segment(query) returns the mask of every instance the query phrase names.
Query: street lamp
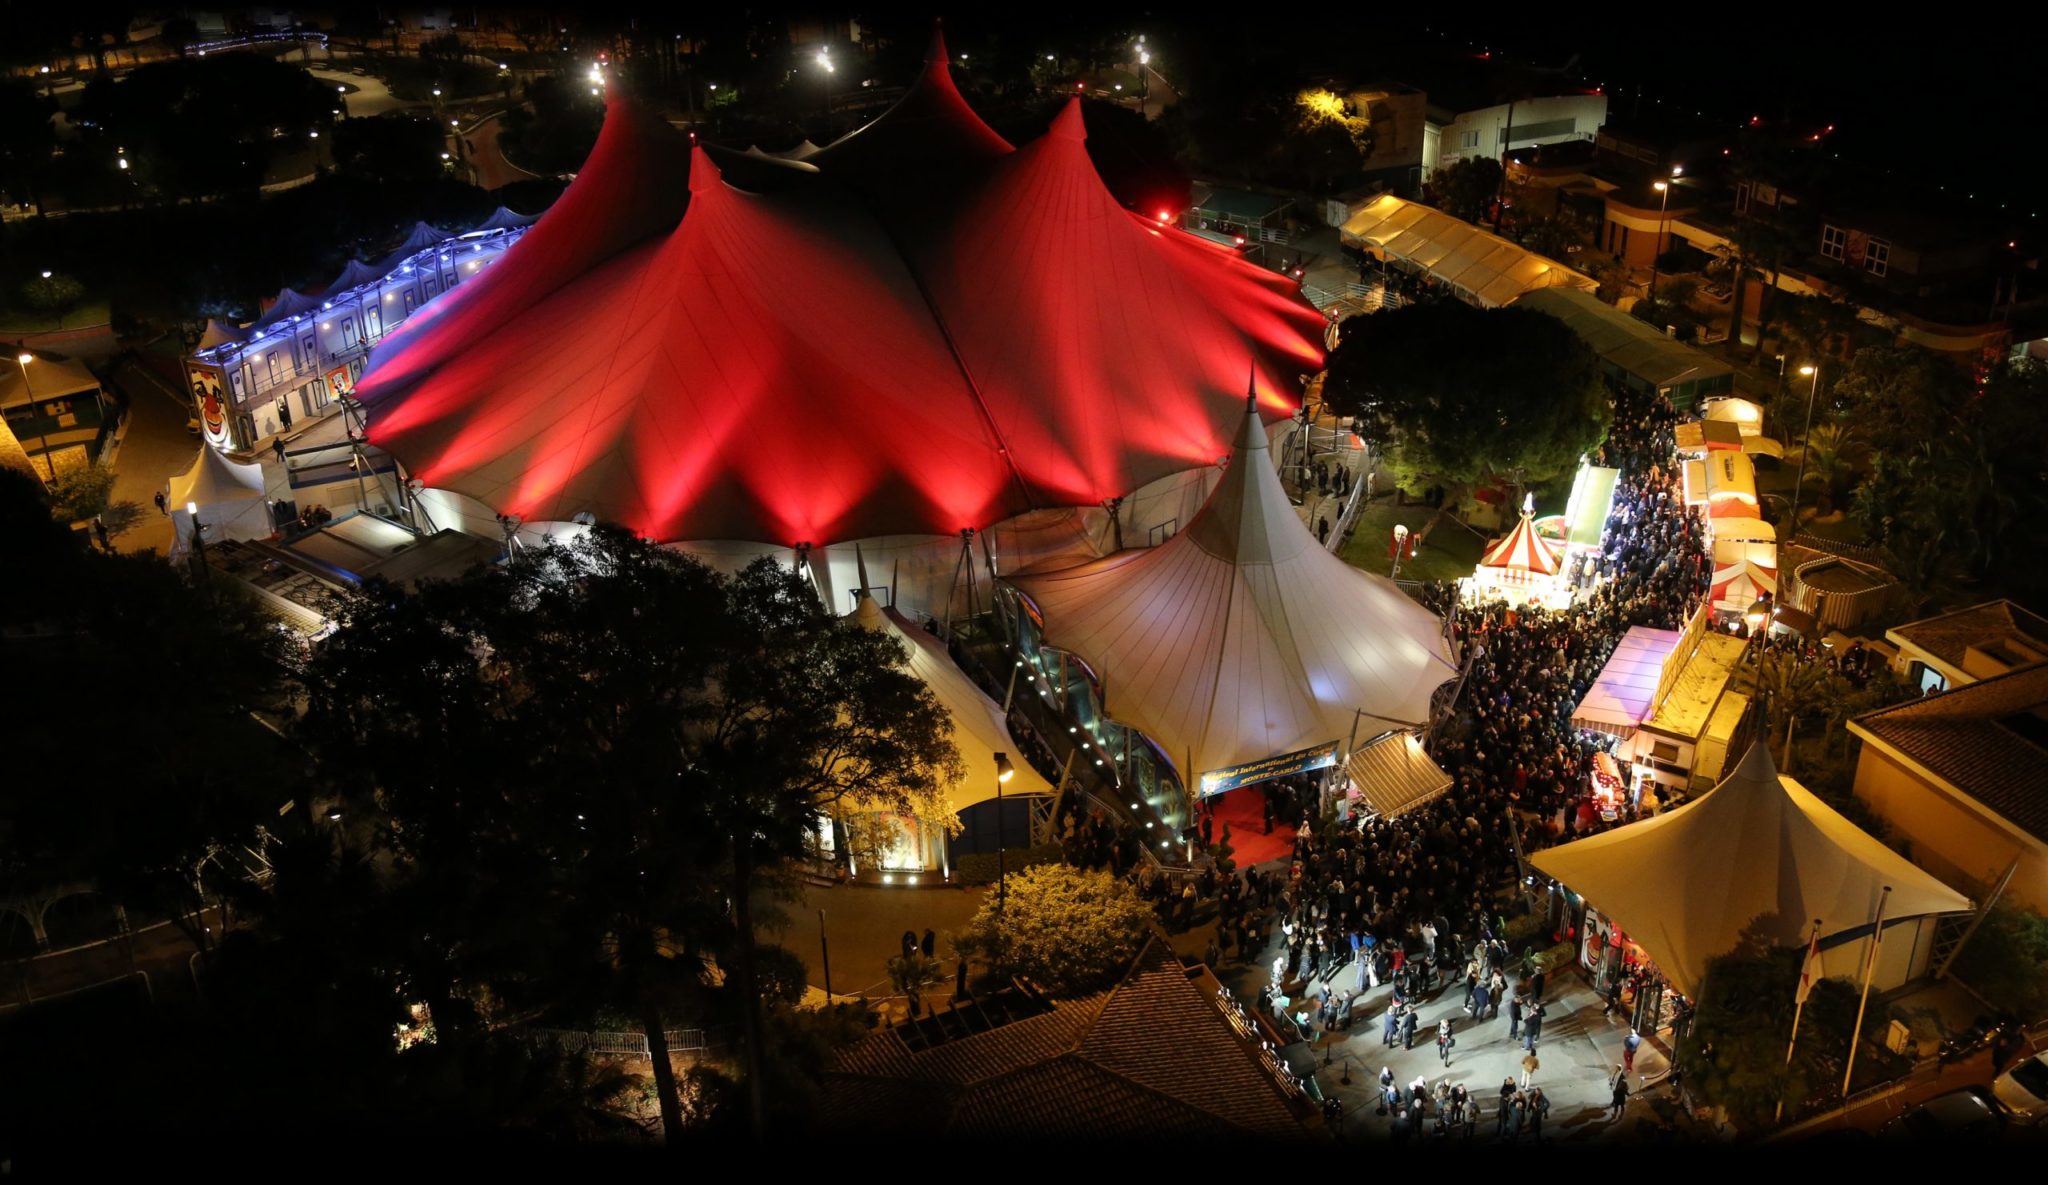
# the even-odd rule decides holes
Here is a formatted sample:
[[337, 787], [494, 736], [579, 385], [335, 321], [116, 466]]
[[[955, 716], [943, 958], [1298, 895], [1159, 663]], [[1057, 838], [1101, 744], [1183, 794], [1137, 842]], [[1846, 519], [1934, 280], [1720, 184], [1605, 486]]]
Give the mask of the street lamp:
[[831, 75], [837, 70], [829, 57], [829, 47], [821, 47], [816, 56], [816, 62], [822, 69], [821, 78], [824, 107], [825, 134], [828, 138], [831, 132], [830, 111], [830, 93]]
[[[28, 364], [35, 360], [35, 355], [24, 350], [17, 355], [17, 361], [21, 374], [30, 413], [37, 417], [39, 444], [50, 480], [55, 481], [54, 467], [46, 437], [46, 431], [41, 421], [27, 368]], [[51, 273], [44, 270], [43, 277], [48, 278]]]
[[1668, 209], [1669, 185], [1666, 181], [1660, 180], [1653, 183], [1653, 187], [1660, 195], [1660, 210], [1657, 235], [1653, 241], [1652, 264], [1649, 288], [1650, 299], [1654, 302], [1656, 298], [1656, 283], [1658, 276], [1658, 262], [1663, 242], [1666, 213]]
[[1006, 904], [1006, 829], [1004, 824], [1003, 787], [1014, 775], [1015, 771], [1005, 752], [995, 752], [994, 757], [996, 772], [996, 799], [998, 807], [998, 912], [1003, 914]]
[[1398, 578], [1400, 561], [1407, 547], [1410, 531], [1406, 524], [1396, 524], [1393, 529], [1393, 533], [1395, 544], [1395, 550], [1389, 578]]
[[1800, 462], [1792, 502], [1792, 527], [1796, 533], [1799, 525], [1799, 504], [1803, 489], [1803, 478], [1809, 447], [1809, 438], [1813, 411], [1820, 379], [1820, 364], [1818, 362], [1798, 367], [1798, 374], [1811, 379], [1808, 405], [1805, 418], [1805, 426], [1802, 432]]

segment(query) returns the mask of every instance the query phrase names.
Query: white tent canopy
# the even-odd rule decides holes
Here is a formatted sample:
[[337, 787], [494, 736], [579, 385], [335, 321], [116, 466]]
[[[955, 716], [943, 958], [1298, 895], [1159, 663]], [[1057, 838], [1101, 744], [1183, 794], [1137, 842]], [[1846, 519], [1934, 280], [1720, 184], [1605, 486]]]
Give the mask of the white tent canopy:
[[1727, 779], [1692, 803], [1655, 817], [1536, 854], [1531, 863], [1589, 900], [1646, 950], [1678, 991], [1696, 998], [1709, 960], [1735, 950], [1745, 930], [1754, 928], [1775, 945], [1803, 946], [1816, 918], [1822, 921], [1821, 939], [1871, 925], [1884, 887], [1893, 889], [1884, 911], [1887, 920], [1966, 911], [1971, 902], [1849, 822], [1796, 782], [1779, 775], [1763, 745], [1757, 744]]
[[1044, 614], [1047, 642], [1078, 654], [1103, 678], [1107, 713], [1156, 740], [1189, 782], [1201, 773], [1344, 739], [1352, 733], [1360, 710], [1373, 720], [1409, 725], [1426, 720], [1432, 691], [1455, 672], [1437, 619], [1388, 580], [1353, 567], [1322, 548], [1289, 503], [1271, 461], [1266, 433], [1254, 409], [1243, 420], [1228, 467], [1209, 499], [1184, 530], [1156, 548], [1118, 554], [1065, 570], [1010, 578]]
[[231, 539], [265, 539], [275, 533], [266, 498], [262, 466], [233, 462], [213, 447], [202, 445], [190, 469], [169, 479], [169, 504], [178, 518], [174, 551], [180, 553], [189, 545], [190, 525], [184, 520], [187, 504], [197, 504], [199, 521], [207, 527], [206, 541], [213, 543]]
[[1001, 751], [1010, 757], [1015, 773], [1003, 791], [1009, 796], [1051, 795], [1052, 787], [1030, 764], [1009, 731], [1002, 708], [989, 697], [952, 661], [939, 638], [907, 624], [896, 610], [883, 608], [870, 596], [862, 595], [852, 618], [857, 625], [897, 638], [909, 652], [908, 670], [931, 690], [942, 709], [953, 722], [953, 739], [964, 766], [964, 777], [947, 789], [947, 808], [956, 813], [996, 796], [994, 754]]
[[1555, 286], [1597, 289], [1596, 280], [1433, 208], [1384, 194], [1352, 215], [1340, 228], [1343, 241], [1419, 267], [1438, 279], [1471, 294], [1474, 302], [1487, 307], [1502, 307], [1529, 290]]

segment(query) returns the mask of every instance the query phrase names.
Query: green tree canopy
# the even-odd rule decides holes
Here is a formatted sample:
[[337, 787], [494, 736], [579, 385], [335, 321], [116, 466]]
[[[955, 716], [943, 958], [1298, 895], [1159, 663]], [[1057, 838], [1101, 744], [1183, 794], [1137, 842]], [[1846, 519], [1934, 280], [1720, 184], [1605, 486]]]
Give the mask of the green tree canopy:
[[1462, 159], [1437, 173], [1432, 182], [1436, 202], [1452, 216], [1471, 223], [1478, 223], [1485, 219], [1501, 189], [1504, 174], [1500, 163], [1492, 158], [1482, 156]]
[[[912, 674], [900, 643], [826, 614], [805, 578], [766, 559], [730, 578], [617, 527], [601, 526], [579, 541], [540, 548], [519, 564], [409, 595], [385, 588], [353, 608], [312, 668], [307, 731], [331, 770], [362, 792], [376, 786], [396, 849], [436, 891], [422, 895], [452, 960], [447, 980], [481, 982], [513, 1009], [614, 1006], [638, 1018], [652, 1046], [715, 958], [727, 972], [756, 1070], [762, 1042], [754, 924], [756, 899], [806, 846], [827, 803], [837, 798], [914, 811], [957, 763], [946, 717]], [[673, 1135], [683, 1120], [677, 1085], [660, 1056], [653, 1063], [664, 1121]]]
[[1525, 308], [1479, 309], [1455, 301], [1422, 302], [1392, 311], [1352, 317], [1343, 323], [1340, 343], [1329, 359], [1323, 395], [1336, 414], [1362, 416], [1375, 445], [1385, 445], [1398, 472], [1469, 484], [1519, 469], [1527, 482], [1541, 482], [1567, 473], [1603, 439], [1610, 403], [1594, 353], [1562, 321]]
[[997, 897], [992, 893], [956, 942], [957, 947], [988, 962], [999, 975], [1022, 977], [1055, 995], [1083, 995], [1110, 985], [1128, 966], [1153, 922], [1152, 910], [1125, 881], [1102, 871], [1083, 870], [1060, 864], [1044, 864], [1007, 877], [1007, 904], [999, 911]]

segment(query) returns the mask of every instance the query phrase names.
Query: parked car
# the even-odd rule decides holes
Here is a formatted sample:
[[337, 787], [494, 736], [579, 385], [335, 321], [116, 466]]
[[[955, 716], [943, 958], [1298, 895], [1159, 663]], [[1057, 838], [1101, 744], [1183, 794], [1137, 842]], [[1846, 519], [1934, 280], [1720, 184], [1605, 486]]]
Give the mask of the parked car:
[[1908, 1110], [1884, 1124], [1879, 1133], [1888, 1138], [1922, 1141], [1980, 1140], [1995, 1139], [2003, 1133], [2008, 1121], [2007, 1111], [1987, 1087], [1971, 1086], [1937, 1096]]
[[1992, 1093], [2011, 1115], [2015, 1122], [2030, 1124], [2048, 1123], [2048, 1052], [2043, 1052], [2020, 1063], [1993, 1081]]

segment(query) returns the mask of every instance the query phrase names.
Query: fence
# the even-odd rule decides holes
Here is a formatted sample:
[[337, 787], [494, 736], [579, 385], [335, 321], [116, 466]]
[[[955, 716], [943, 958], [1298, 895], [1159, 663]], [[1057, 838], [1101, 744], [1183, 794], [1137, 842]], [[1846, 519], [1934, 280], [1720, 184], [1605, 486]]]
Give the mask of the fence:
[[[642, 1032], [625, 1032], [530, 1029], [523, 1034], [532, 1040], [552, 1042], [570, 1051], [589, 1054], [650, 1058], [646, 1034]], [[677, 1029], [664, 1032], [670, 1055], [678, 1054], [701, 1059], [718, 1048], [707, 1029]]]

